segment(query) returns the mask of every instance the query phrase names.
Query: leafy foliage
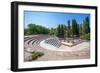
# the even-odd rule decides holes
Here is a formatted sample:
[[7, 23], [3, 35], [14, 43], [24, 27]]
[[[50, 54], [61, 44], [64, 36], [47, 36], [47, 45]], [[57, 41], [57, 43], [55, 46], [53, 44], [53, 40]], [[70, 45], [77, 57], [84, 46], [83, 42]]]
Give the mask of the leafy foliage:
[[76, 19], [68, 20], [67, 25], [63, 24], [59, 24], [57, 27], [53, 28], [47, 28], [43, 26], [35, 24], [29, 24], [27, 28], [24, 28], [24, 34], [27, 35], [42, 34], [46, 34], [56, 36], [60, 38], [64, 38], [65, 40], [66, 37], [71, 38], [69, 37], [75, 38], [73, 37], [78, 37], [85, 36], [83, 37], [89, 39], [89, 36], [88, 38], [89, 34], [87, 37], [87, 34], [91, 33], [90, 32], [90, 26], [89, 17], [86, 17], [83, 22], [83, 25], [82, 23], [80, 24], [77, 23]]
[[88, 34], [83, 35], [82, 39], [86, 40], [90, 40], [90, 33], [86, 33]]
[[72, 36], [74, 37], [75, 36], [79, 36], [79, 25], [78, 25], [76, 20], [74, 18], [72, 21]]
[[90, 26], [88, 25], [90, 25], [89, 21], [89, 17], [86, 17], [84, 21], [84, 27], [83, 28], [84, 34], [90, 33]]
[[70, 37], [71, 35], [71, 31], [70, 20], [68, 20], [68, 24], [67, 31], [67, 37]]
[[36, 52], [32, 52], [32, 59], [35, 60], [40, 57], [44, 55], [44, 53], [42, 52], [38, 52], [34, 51]]
[[[28, 30], [24, 29], [25, 33], [25, 35], [29, 34], [27, 35], [38, 34], [48, 34], [49, 33], [49, 29], [40, 25], [33, 24], [29, 24], [27, 29]], [[26, 32], [27, 32], [27, 33], [26, 34]]]
[[63, 24], [59, 24], [57, 28], [57, 36], [60, 38], [65, 38], [66, 34], [66, 30], [67, 30], [65, 25]]
[[55, 36], [57, 32], [57, 30], [53, 28], [51, 28], [49, 33], [50, 35], [54, 35]]
[[83, 28], [81, 23], [79, 26], [79, 35], [81, 36], [83, 33]]

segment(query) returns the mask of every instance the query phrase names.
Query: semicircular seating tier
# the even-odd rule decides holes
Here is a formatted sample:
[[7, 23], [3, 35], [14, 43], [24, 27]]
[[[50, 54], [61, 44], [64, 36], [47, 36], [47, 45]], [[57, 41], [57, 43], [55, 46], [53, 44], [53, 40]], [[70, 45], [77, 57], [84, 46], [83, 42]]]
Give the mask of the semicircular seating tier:
[[40, 46], [40, 42], [43, 40], [48, 38], [50, 36], [46, 35], [36, 35], [34, 36], [30, 36], [24, 37], [24, 46], [26, 49], [25, 50], [29, 52], [33, 52], [34, 50], [42, 48]]

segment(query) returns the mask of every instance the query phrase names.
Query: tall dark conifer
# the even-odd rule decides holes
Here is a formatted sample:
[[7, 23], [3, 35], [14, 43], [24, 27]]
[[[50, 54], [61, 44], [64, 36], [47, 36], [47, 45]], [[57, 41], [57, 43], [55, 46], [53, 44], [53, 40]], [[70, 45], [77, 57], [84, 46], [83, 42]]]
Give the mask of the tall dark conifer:
[[71, 33], [70, 22], [70, 20], [68, 20], [68, 24], [67, 31], [67, 37], [70, 37]]
[[90, 28], [89, 17], [86, 17], [84, 21], [84, 25], [83, 30], [84, 28], [84, 34], [90, 33]]
[[79, 25], [78, 25], [76, 20], [74, 18], [72, 21], [72, 37], [77, 36], [79, 36]]

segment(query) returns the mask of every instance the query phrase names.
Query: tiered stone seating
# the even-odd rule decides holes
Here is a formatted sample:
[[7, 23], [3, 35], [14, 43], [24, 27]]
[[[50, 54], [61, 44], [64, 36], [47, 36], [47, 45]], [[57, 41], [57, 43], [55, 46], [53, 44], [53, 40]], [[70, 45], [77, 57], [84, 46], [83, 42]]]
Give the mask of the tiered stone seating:
[[27, 43], [28, 44], [34, 39], [30, 39]]
[[56, 47], [60, 47], [61, 43], [57, 37], [53, 37], [46, 39], [45, 42], [46, 43]]
[[34, 40], [30, 43], [33, 45], [36, 41], [37, 40]]
[[[49, 36], [40, 35], [38, 36], [33, 36], [29, 37], [31, 36], [27, 37], [29, 36], [25, 37], [24, 38], [24, 52], [25, 50], [24, 57], [25, 55], [24, 60], [27, 61], [31, 59], [31, 54], [29, 54], [36, 50], [42, 48], [40, 46], [40, 42], [43, 40], [47, 39]], [[27, 57], [27, 55], [28, 55], [28, 56]]]
[[24, 39], [24, 43], [25, 42], [30, 39], [29, 37], [25, 37]]
[[24, 47], [28, 48], [39, 49], [40, 47], [39, 46], [41, 41], [47, 38], [48, 36], [41, 35], [39, 36], [28, 37], [24, 37]]

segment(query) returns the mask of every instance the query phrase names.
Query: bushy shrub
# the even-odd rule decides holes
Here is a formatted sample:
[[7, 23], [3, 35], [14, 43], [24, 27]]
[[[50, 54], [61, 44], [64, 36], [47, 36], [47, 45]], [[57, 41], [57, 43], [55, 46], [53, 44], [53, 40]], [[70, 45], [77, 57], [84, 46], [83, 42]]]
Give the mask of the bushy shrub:
[[90, 40], [90, 33], [86, 34], [82, 37], [82, 38], [86, 40]]
[[44, 53], [42, 52], [38, 52], [34, 51], [33, 53], [32, 51], [32, 59], [35, 60], [40, 57], [44, 55]]

